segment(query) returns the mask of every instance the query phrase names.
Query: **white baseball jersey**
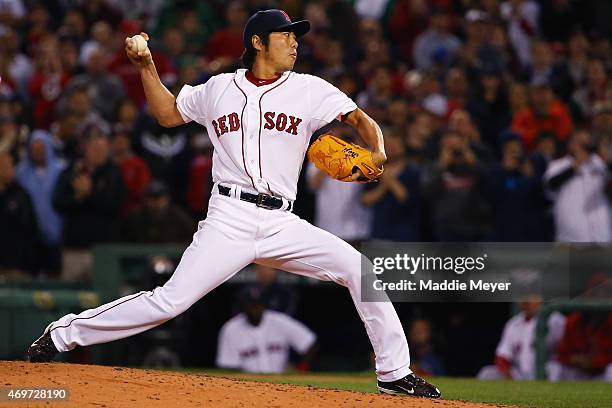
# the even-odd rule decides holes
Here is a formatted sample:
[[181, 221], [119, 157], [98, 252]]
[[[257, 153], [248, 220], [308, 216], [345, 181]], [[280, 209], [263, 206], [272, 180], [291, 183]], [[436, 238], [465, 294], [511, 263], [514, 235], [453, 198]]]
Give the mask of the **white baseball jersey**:
[[218, 367], [240, 369], [247, 372], [270, 373], [281, 373], [286, 370], [290, 348], [301, 354], [305, 354], [317, 338], [310, 329], [300, 322], [283, 313], [268, 310], [264, 312], [259, 326], [254, 326], [249, 323], [245, 314], [241, 313], [234, 317], [224, 324], [219, 334], [218, 349], [216, 363]]
[[[537, 322], [537, 318], [533, 318], [529, 320], [525, 320], [525, 314], [521, 312], [509, 320], [506, 324], [500, 341], [497, 347], [496, 355], [509, 360], [518, 371], [521, 379], [535, 379], [535, 331]], [[559, 341], [562, 337], [565, 325], [565, 317], [558, 312], [554, 312], [549, 316], [548, 323], [548, 331], [547, 342], [549, 350], [554, 350]]]
[[[553, 208], [555, 221], [556, 241], [561, 242], [612, 242], [612, 213], [606, 192], [606, 184], [610, 177], [606, 164], [597, 154], [592, 154], [590, 159], [581, 164], [573, 176], [562, 185], [558, 191], [554, 192], [547, 187], [546, 191], [549, 197], [554, 200]], [[568, 155], [550, 163], [544, 175], [545, 185], [555, 176], [574, 166], [574, 159]]]
[[295, 200], [297, 191], [297, 183], [306, 151], [313, 133], [339, 116], [357, 109], [356, 104], [336, 87], [315, 76], [287, 71], [272, 83], [260, 86], [255, 85], [246, 78], [246, 69], [240, 69], [233, 73], [221, 74], [211, 78], [204, 84], [193, 87], [185, 84], [177, 98], [177, 107], [185, 122], [195, 121], [206, 127], [214, 147], [212, 176], [214, 181], [240, 185], [255, 191]]

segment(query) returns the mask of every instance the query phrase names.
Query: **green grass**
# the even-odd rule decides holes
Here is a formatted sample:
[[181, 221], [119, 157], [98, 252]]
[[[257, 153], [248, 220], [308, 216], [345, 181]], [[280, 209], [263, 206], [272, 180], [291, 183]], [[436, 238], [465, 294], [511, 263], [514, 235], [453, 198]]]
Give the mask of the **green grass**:
[[[469, 401], [542, 408], [601, 408], [612, 407], [612, 385], [600, 382], [568, 382], [552, 383], [541, 381], [522, 382], [516, 381], [480, 381], [473, 379], [440, 377], [431, 380], [442, 391], [444, 399]], [[366, 392], [377, 392], [375, 380], [372, 374], [356, 373], [318, 373], [275, 375], [253, 375], [216, 370], [193, 370], [189, 371], [212, 375], [237, 378], [246, 380], [300, 385]]]

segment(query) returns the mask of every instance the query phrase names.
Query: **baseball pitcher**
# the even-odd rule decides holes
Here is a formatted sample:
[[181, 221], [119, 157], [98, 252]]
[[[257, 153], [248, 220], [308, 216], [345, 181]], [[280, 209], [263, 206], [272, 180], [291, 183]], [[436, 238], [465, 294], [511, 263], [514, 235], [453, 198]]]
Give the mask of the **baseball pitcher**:
[[[306, 222], [292, 213], [300, 171], [305, 154], [318, 167], [337, 179], [345, 181], [368, 181], [380, 176], [385, 156], [382, 133], [378, 125], [341, 91], [319, 77], [292, 72], [298, 53], [298, 38], [309, 31], [310, 23], [305, 21], [292, 22], [284, 11], [274, 9], [255, 13], [248, 21], [244, 30], [244, 69], [214, 76], [204, 84], [196, 86], [185, 85], [176, 98], [161, 83], [149, 50], [140, 38], [126, 38], [126, 51], [129, 58], [139, 69], [150, 112], [162, 126], [171, 127], [194, 121], [206, 128], [214, 146], [213, 165], [214, 186], [206, 219], [200, 223], [174, 274], [164, 286], [127, 296], [77, 315], [69, 314], [50, 324], [27, 352], [27, 359], [34, 362], [49, 361], [59, 352], [65, 352], [76, 347], [108, 342], [137, 334], [161, 324], [185, 311], [195, 302], [250, 263], [261, 264], [321, 280], [330, 280], [347, 287], [365, 327], [376, 356], [376, 371], [379, 391], [386, 393], [438, 398], [442, 395], [437, 388], [412, 373], [407, 341], [397, 314], [391, 302], [361, 302], [360, 297], [362, 255], [343, 240]], [[309, 148], [310, 137], [315, 131], [337, 118], [355, 128], [371, 150], [364, 149], [328, 135], [323, 136]]]

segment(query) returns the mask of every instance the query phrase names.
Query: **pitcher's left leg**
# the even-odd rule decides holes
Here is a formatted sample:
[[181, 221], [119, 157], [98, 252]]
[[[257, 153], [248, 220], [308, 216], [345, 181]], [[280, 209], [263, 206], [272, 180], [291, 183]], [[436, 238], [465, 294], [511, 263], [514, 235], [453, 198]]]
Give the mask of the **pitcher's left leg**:
[[286, 271], [316, 278], [322, 280], [331, 280], [348, 288], [359, 315], [364, 324], [376, 356], [376, 373], [379, 380], [387, 382], [398, 380], [411, 373], [408, 345], [401, 323], [391, 302], [361, 302], [361, 254], [343, 240], [292, 215], [292, 219], [268, 237], [256, 243], [257, 255], [256, 263], [266, 264]]

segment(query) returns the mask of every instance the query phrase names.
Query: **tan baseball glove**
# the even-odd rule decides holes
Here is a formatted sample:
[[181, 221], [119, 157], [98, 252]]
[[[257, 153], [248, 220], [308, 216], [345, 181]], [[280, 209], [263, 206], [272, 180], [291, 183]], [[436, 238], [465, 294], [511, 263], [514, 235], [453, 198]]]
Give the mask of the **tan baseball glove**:
[[382, 166], [378, 167], [374, 162], [370, 151], [357, 145], [346, 142], [330, 134], [324, 134], [317, 139], [310, 147], [307, 154], [309, 160], [319, 169], [333, 178], [342, 181], [351, 181], [351, 176], [359, 170], [364, 175], [356, 181], [371, 181], [375, 180], [382, 174], [384, 170]]

